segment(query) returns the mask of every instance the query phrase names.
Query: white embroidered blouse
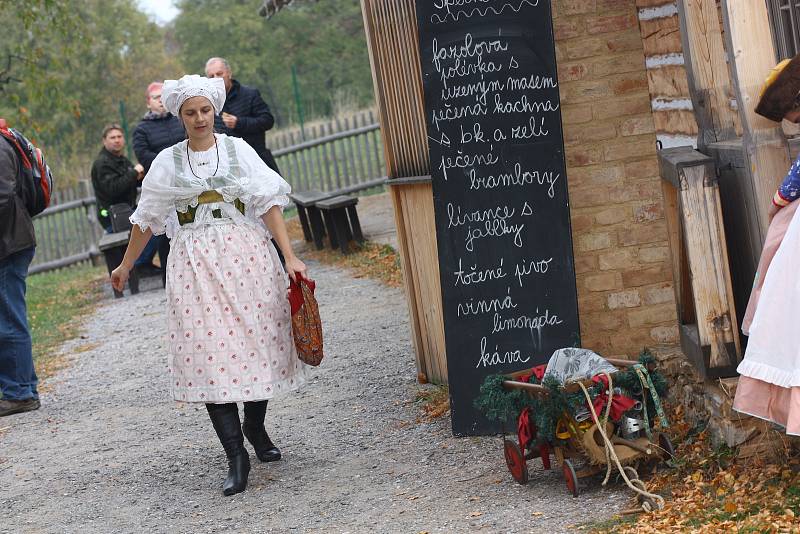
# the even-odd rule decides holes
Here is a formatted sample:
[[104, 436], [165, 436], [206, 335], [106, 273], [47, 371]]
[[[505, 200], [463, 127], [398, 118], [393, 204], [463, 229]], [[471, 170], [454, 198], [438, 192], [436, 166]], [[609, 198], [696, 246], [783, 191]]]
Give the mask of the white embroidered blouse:
[[[179, 230], [192, 230], [204, 225], [222, 222], [211, 213], [219, 208], [228, 219], [238, 223], [263, 227], [260, 217], [273, 206], [285, 207], [289, 202], [290, 185], [277, 173], [268, 167], [244, 140], [222, 134], [216, 134], [216, 145], [205, 151], [196, 152], [188, 148], [188, 140], [159, 152], [143, 181], [141, 195], [137, 208], [130, 218], [131, 223], [138, 225], [142, 230], [151, 229], [155, 235], [167, 233], [170, 238]], [[217, 191], [222, 195], [225, 202], [198, 205], [198, 198], [201, 193], [212, 190]], [[197, 206], [194, 222], [182, 226], [178, 225], [176, 211], [186, 212], [190, 206]], [[238, 198], [246, 207], [244, 215], [237, 210], [232, 202]]]

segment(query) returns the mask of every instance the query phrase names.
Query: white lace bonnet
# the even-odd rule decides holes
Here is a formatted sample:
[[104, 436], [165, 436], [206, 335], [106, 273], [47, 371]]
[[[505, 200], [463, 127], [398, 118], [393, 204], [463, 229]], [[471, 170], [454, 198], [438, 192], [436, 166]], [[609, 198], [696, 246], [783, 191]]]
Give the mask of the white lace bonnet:
[[206, 97], [212, 104], [216, 114], [220, 114], [226, 98], [224, 82], [223, 78], [208, 78], [197, 75], [185, 75], [178, 80], [166, 80], [162, 88], [162, 103], [171, 114], [178, 116], [181, 107], [187, 99], [198, 96]]

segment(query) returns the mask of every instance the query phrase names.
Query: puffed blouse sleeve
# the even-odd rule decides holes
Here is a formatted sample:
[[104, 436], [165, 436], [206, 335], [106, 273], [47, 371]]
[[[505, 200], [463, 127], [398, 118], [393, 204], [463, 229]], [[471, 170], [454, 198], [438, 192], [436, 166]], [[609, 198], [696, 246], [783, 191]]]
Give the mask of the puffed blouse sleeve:
[[171, 147], [158, 153], [142, 183], [141, 195], [136, 209], [130, 218], [130, 222], [139, 226], [143, 232], [149, 228], [156, 236], [166, 233], [167, 218], [175, 211], [175, 189], [173, 185], [175, 174], [174, 164], [170, 156]]
[[248, 179], [248, 198], [245, 202], [249, 214], [256, 218], [262, 217], [272, 206], [278, 206], [282, 209], [289, 204], [289, 194], [292, 188], [279, 174], [265, 164], [251, 146], [241, 139], [234, 138], [236, 147], [243, 173]]

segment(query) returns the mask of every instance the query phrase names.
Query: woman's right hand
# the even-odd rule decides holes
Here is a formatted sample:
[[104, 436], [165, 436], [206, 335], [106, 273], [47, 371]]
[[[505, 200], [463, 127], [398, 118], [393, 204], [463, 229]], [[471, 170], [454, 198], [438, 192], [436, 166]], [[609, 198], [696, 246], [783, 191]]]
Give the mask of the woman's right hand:
[[296, 282], [298, 282], [297, 276], [299, 275], [302, 278], [307, 278], [307, 268], [305, 264], [293, 255], [285, 258], [285, 268], [290, 278]]
[[111, 276], [111, 283], [113, 288], [118, 292], [122, 292], [130, 274], [130, 268], [123, 263], [121, 263], [117, 268], [112, 271]]

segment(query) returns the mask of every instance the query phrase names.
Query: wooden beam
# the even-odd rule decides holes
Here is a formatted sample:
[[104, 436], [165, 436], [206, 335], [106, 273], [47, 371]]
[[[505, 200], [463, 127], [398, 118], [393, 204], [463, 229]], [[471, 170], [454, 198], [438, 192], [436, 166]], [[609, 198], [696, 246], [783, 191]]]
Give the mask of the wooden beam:
[[716, 0], [678, 0], [678, 7], [685, 65], [689, 83], [689, 90], [699, 128], [698, 147], [703, 152], [708, 143], [726, 140], [736, 137], [738, 118], [736, 112], [731, 109], [730, 100], [732, 91], [730, 77], [723, 44], [723, 39]]
[[430, 174], [422, 79], [417, 39], [418, 33], [414, 0], [361, 0], [369, 57], [371, 65], [376, 101], [379, 113], [387, 175], [391, 178], [426, 175]]
[[768, 223], [767, 211], [775, 191], [790, 166], [786, 142], [779, 124], [757, 115], [754, 110], [759, 97], [760, 89], [770, 70], [777, 63], [765, 1], [743, 0], [722, 0], [722, 7], [728, 56], [730, 62], [735, 93], [744, 134], [743, 138], [746, 158], [751, 172], [752, 184], [755, 195], [761, 232], [761, 243], [765, 240]]
[[676, 0], [635, 0], [647, 72], [648, 83], [657, 141], [662, 148], [681, 146], [695, 146], [697, 141], [698, 126], [692, 109], [684, 60], [679, 18], [673, 7]]
[[429, 176], [429, 157], [424, 107], [422, 76], [420, 66], [415, 0], [361, 0], [367, 43], [380, 122], [384, 153], [389, 181], [414, 177], [390, 188], [395, 218], [419, 380], [440, 383], [447, 383], [447, 371], [440, 280], [434, 217], [431, 180], [418, 180], [422, 176]]
[[[741, 353], [729, 266], [719, 192], [713, 163], [706, 164], [682, 167], [679, 171], [681, 212], [683, 223], [686, 252], [692, 275], [692, 285], [700, 345], [709, 346], [711, 350], [709, 368], [729, 367], [736, 364]], [[733, 342], [735, 346], [735, 353], [731, 353], [728, 347]]]

